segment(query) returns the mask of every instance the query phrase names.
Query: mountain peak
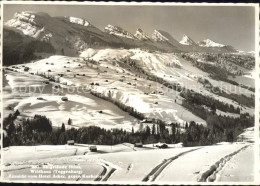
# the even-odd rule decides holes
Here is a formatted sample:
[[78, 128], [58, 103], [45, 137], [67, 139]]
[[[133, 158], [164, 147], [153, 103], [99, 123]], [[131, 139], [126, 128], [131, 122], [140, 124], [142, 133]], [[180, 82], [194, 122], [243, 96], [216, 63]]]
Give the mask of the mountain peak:
[[14, 15], [14, 17], [6, 22], [5, 21], [5, 26], [11, 27], [16, 29], [22, 31], [24, 35], [26, 35], [30, 36], [34, 38], [41, 38], [42, 40], [49, 41], [49, 39], [53, 36], [47, 31], [46, 31], [45, 27], [48, 23], [50, 18], [51, 19], [52, 19], [47, 13], [28, 11], [23, 11], [21, 12], [16, 12]]
[[206, 47], [224, 47], [225, 45], [218, 43], [215, 42], [209, 39], [206, 39], [204, 40], [200, 42], [199, 41], [199, 46]]
[[92, 26], [89, 22], [84, 19], [75, 17], [67, 16], [65, 16], [65, 21], [72, 23], [77, 24], [84, 26]]
[[153, 34], [152, 35], [152, 39], [155, 41], [168, 41], [169, 39], [165, 36], [164, 31], [158, 30], [154, 30]]
[[110, 25], [107, 25], [104, 29], [104, 31], [110, 34], [118, 36], [127, 38], [131, 39], [135, 39], [134, 35], [133, 35], [127, 31], [121, 28], [122, 27], [115, 26], [108, 24]]
[[144, 33], [142, 29], [138, 28], [134, 36], [140, 40], [145, 40], [149, 39], [149, 36], [145, 33]]
[[35, 26], [36, 26], [36, 19], [40, 19], [44, 18], [43, 19], [51, 17], [46, 13], [40, 12], [27, 11], [23, 11], [21, 12], [17, 12], [15, 13], [13, 18], [6, 22], [5, 25], [8, 26], [12, 27], [16, 24], [14, 23], [23, 22], [29, 23]]
[[186, 45], [196, 45], [196, 43], [190, 38], [186, 35], [184, 34], [181, 41], [180, 42], [181, 44]]

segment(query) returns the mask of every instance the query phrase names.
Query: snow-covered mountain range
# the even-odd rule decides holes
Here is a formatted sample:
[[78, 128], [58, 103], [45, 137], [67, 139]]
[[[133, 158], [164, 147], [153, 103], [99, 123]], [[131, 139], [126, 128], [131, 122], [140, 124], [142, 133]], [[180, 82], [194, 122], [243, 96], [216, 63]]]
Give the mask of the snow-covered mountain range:
[[[151, 36], [148, 36], [142, 29], [138, 28], [135, 34], [129, 32], [118, 26], [114, 26], [110, 24], [105, 27], [103, 31], [96, 27], [87, 20], [70, 16], [60, 17], [52, 17], [46, 13], [38, 12], [24, 11], [15, 13], [12, 19], [9, 20], [4, 23], [4, 43], [6, 43], [12, 47], [11, 39], [7, 37], [13, 34], [6, 34], [9, 32], [15, 32], [21, 35], [21, 44], [30, 40], [47, 43], [55, 49], [56, 54], [63, 54], [70, 56], [76, 56], [81, 52], [89, 48], [128, 48], [141, 48], [153, 51], [157, 50], [165, 52], [211, 52], [215, 53], [216, 52], [220, 53], [239, 52], [233, 47], [220, 44], [208, 39], [197, 43], [187, 36], [185, 34], [180, 42], [175, 39], [168, 33], [158, 29], [154, 30]], [[40, 50], [40, 45], [34, 50]]]

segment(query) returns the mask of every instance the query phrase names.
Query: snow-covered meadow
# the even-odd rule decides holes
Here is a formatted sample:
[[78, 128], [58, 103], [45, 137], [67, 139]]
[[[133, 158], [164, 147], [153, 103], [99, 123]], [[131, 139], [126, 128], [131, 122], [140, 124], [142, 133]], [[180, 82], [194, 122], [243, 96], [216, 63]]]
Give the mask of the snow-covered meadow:
[[[36, 173], [32, 173], [32, 169], [39, 172], [48, 170], [52, 167], [52, 172], [45, 174], [50, 176], [44, 181], [52, 181], [61, 179], [54, 176], [55, 170], [62, 170], [62, 168], [54, 168], [58, 166], [78, 166], [77, 170], [82, 172], [80, 174], [66, 173], [64, 179], [70, 181], [77, 180], [84, 181], [133, 182], [152, 182], [157, 183], [186, 181], [184, 182], [231, 181], [254, 181], [254, 167], [253, 144], [245, 142], [237, 142], [235, 143], [222, 143], [210, 146], [184, 147], [169, 144], [169, 149], [157, 149], [155, 145], [149, 144], [142, 147], [135, 147], [128, 143], [110, 146], [102, 145], [97, 145], [98, 152], [90, 152], [89, 145], [82, 144], [53, 146], [49, 145], [33, 146], [15, 146], [4, 149], [4, 177], [9, 180], [16, 180], [15, 177], [23, 174], [28, 175], [38, 175], [38, 178], [26, 178], [32, 180], [44, 180]], [[249, 161], [252, 163], [245, 163], [245, 158]], [[76, 170], [72, 167], [70, 170]]]

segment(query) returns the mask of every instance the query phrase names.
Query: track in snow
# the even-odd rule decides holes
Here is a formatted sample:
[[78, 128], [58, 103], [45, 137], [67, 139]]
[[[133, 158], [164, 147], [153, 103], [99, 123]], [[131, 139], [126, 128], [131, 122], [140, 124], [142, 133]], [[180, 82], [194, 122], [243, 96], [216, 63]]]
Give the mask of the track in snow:
[[243, 150], [244, 150], [251, 145], [246, 145], [238, 150], [231, 153], [222, 158], [212, 165], [208, 170], [201, 174], [201, 175], [198, 179], [199, 182], [214, 182], [216, 179], [217, 174], [225, 165], [231, 158]]
[[115, 171], [117, 169], [113, 168], [110, 168], [108, 164], [105, 163], [103, 166], [103, 170], [99, 175], [94, 181], [107, 181], [110, 177]]
[[176, 159], [190, 152], [200, 149], [201, 148], [195, 148], [197, 149], [193, 149], [179, 154], [175, 156], [168, 159], [165, 159], [150, 172], [142, 181], [145, 182], [151, 181], [155, 181], [156, 179], [169, 164]]

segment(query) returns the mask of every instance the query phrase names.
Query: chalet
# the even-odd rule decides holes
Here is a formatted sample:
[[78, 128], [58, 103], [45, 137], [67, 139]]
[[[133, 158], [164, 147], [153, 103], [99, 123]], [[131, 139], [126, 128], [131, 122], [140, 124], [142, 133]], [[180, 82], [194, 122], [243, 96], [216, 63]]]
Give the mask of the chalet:
[[74, 143], [75, 145], [74, 140], [68, 140], [67, 143], [67, 145], [74, 145]]
[[65, 96], [60, 99], [63, 101], [68, 101], [68, 98]]
[[70, 72], [70, 70], [67, 70], [67, 72]]
[[148, 118], [144, 119], [140, 122], [143, 123], [152, 123], [152, 119]]
[[37, 97], [37, 100], [43, 100], [43, 98], [41, 97]]
[[89, 147], [89, 150], [92, 152], [97, 152], [97, 147], [93, 145]]
[[168, 145], [164, 143], [162, 144], [158, 144], [155, 146], [161, 149], [169, 148], [168, 147]]
[[139, 143], [135, 143], [134, 146], [137, 147], [143, 147], [143, 145], [140, 141]]
[[24, 67], [24, 71], [29, 71], [29, 67]]

